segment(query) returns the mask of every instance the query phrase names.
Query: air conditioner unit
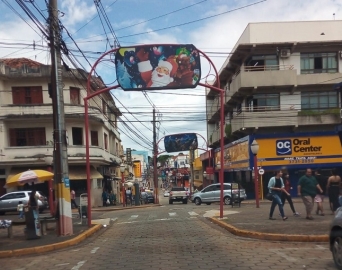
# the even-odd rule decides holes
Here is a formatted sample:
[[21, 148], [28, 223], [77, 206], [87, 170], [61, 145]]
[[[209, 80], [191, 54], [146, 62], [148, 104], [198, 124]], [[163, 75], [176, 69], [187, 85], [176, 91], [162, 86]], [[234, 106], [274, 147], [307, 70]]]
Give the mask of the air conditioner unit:
[[280, 52], [280, 57], [282, 58], [286, 58], [290, 57], [291, 53], [290, 49], [281, 49]]

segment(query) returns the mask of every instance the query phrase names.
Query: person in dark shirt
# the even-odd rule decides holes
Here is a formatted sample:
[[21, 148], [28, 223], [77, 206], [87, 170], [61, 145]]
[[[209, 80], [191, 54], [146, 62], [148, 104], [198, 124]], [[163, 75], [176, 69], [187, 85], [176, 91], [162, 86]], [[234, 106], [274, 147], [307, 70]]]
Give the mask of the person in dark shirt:
[[323, 204], [326, 192], [327, 180], [328, 179], [319, 173], [321, 172], [317, 169], [316, 171], [315, 169], [315, 177], [318, 183], [323, 191], [323, 193], [319, 194], [316, 195], [314, 199], [314, 200], [317, 204], [316, 214], [319, 215], [324, 216], [324, 213]]
[[317, 193], [317, 189], [322, 193], [324, 192], [323, 191], [314, 176], [312, 176], [312, 171], [309, 167], [306, 171], [306, 174], [302, 176], [299, 180], [297, 188], [298, 194], [298, 196], [301, 196], [306, 209], [306, 219], [311, 220], [313, 220], [311, 213], [313, 209], [314, 205], [314, 199]]
[[284, 181], [285, 191], [287, 192], [282, 192], [281, 196], [281, 200], [284, 208], [285, 202], [287, 200], [289, 204], [294, 216], [296, 217], [300, 216], [300, 212], [299, 214], [295, 209], [290, 193], [290, 192], [292, 188], [291, 183], [289, 178], [289, 174], [285, 174]]

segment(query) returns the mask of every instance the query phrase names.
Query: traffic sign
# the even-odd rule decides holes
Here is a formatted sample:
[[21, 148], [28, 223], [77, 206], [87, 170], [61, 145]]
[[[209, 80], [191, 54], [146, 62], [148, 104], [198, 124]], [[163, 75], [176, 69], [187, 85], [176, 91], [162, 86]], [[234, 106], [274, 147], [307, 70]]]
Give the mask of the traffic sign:
[[265, 171], [263, 171], [265, 170], [261, 168], [260, 170], [259, 168], [259, 174], [262, 175], [263, 175]]

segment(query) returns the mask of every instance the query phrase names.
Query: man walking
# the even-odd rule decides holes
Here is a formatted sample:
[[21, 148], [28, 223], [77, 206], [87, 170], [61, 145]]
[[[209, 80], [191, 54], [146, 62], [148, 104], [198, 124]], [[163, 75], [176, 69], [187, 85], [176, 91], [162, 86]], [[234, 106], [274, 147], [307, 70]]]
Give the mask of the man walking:
[[314, 205], [314, 197], [315, 197], [317, 193], [317, 189], [319, 190], [322, 195], [323, 191], [319, 184], [314, 176], [312, 176], [312, 170], [308, 168], [306, 171], [306, 174], [302, 176], [299, 180], [298, 186], [297, 188], [298, 194], [302, 199], [306, 209], [306, 219], [310, 220], [314, 220], [311, 213], [313, 209]]
[[75, 200], [75, 191], [73, 190], [72, 189], [70, 193], [71, 203], [71, 207], [73, 207], [77, 209], [78, 207]]

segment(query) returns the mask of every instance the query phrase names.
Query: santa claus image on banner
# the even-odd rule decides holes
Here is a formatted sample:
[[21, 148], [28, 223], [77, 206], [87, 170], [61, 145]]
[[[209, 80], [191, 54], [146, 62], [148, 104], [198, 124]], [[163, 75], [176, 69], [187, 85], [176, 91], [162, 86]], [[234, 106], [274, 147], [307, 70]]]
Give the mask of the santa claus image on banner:
[[146, 82], [146, 86], [149, 87], [164, 87], [170, 84], [174, 81], [174, 77], [178, 68], [178, 66], [176, 62], [174, 57], [168, 57], [170, 58], [164, 60], [160, 60], [157, 67], [153, 70], [153, 68], [149, 60], [140, 62], [138, 64], [138, 69], [141, 75], [142, 79]]

